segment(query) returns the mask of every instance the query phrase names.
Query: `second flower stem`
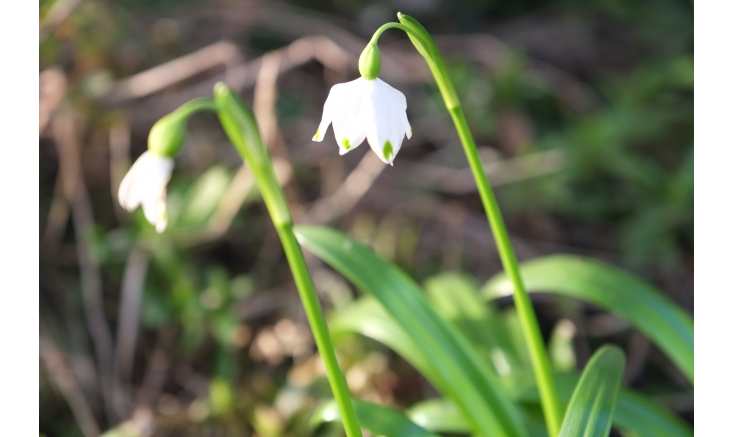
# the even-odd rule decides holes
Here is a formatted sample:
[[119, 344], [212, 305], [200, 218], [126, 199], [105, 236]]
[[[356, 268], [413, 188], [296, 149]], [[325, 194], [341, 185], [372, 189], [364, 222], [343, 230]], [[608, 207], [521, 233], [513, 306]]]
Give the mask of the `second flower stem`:
[[325, 320], [302, 250], [294, 235], [291, 214], [282, 189], [276, 178], [269, 152], [263, 143], [258, 130], [257, 124], [250, 110], [235, 93], [222, 83], [217, 83], [214, 91], [218, 114], [223, 128], [233, 144], [244, 160], [251, 168], [270, 216], [279, 236], [290, 267], [312, 331], [314, 339], [325, 366], [327, 377], [340, 413], [347, 437], [361, 437], [360, 427], [352, 404], [347, 383], [338, 363]]
[[436, 81], [446, 106], [451, 116], [468, 160], [472, 172], [491, 228], [504, 269], [514, 286], [513, 298], [519, 317], [522, 332], [527, 345], [539, 391], [544, 415], [549, 436], [554, 437], [559, 434], [564, 414], [557, 392], [550, 363], [531, 301], [523, 282], [518, 263], [512, 244], [496, 199], [484, 169], [475, 143], [464, 115], [457, 95], [442, 58], [432, 38], [423, 26], [414, 19], [399, 12], [398, 17], [402, 25], [410, 29], [407, 33], [417, 49], [424, 57]]
[[564, 412], [559, 401], [550, 363], [541, 335], [537, 319], [529, 296], [524, 285], [514, 250], [494, 193], [490, 185], [461, 107], [457, 106], [453, 108], [448, 108], [468, 159], [490, 226], [495, 238], [498, 251], [505, 271], [514, 285], [513, 299], [519, 316], [522, 332], [526, 341], [537, 381], [548, 432], [550, 436], [557, 436], [560, 430]]

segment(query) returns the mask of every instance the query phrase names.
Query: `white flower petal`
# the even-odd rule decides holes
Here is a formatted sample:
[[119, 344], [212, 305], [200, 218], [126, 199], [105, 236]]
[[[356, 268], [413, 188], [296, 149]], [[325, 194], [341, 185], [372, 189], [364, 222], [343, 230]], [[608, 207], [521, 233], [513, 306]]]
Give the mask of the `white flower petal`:
[[313, 140], [322, 141], [329, 124], [333, 125], [336, 140], [340, 148], [340, 154], [344, 154], [360, 145], [366, 138], [372, 149], [383, 162], [391, 164], [401, 147], [404, 135], [411, 139], [412, 131], [406, 115], [407, 105], [405, 95], [379, 79], [369, 81], [361, 77], [350, 82], [336, 85], [332, 88], [325, 104], [321, 123]]
[[345, 107], [352, 102], [359, 104], [359, 78], [350, 82], [334, 85], [331, 89], [324, 105], [322, 119], [315, 135], [312, 140], [321, 142], [326, 134], [329, 124], [337, 120], [341, 120], [345, 115]]
[[170, 179], [174, 164], [173, 159], [159, 156], [146, 150], [135, 162], [121, 182], [118, 194], [118, 199], [122, 207], [129, 211], [135, 210], [138, 206], [142, 205], [147, 220], [161, 232], [165, 229], [167, 223], [166, 202], [166, 187]]
[[396, 91], [379, 79], [371, 81], [369, 105], [365, 105], [366, 109], [363, 113], [363, 117], [369, 119], [370, 125], [366, 130], [368, 142], [373, 150], [383, 162], [390, 164], [400, 149], [405, 132], [404, 118], [406, 118], [402, 100]]
[[[407, 106], [407, 102], [404, 94], [400, 91], [392, 87], [388, 84], [381, 80], [382, 84], [393, 92], [399, 99], [402, 105], [403, 111], [399, 111], [402, 119], [402, 124], [406, 135], [409, 140], [412, 136], [412, 130], [408, 120], [406, 112]], [[379, 78], [375, 80], [380, 80]]]

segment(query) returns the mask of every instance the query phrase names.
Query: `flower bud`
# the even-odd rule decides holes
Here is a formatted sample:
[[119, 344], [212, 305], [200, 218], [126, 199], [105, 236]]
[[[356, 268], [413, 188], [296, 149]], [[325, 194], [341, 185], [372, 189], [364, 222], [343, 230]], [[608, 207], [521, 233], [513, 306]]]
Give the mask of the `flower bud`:
[[189, 117], [195, 113], [201, 111], [216, 111], [216, 105], [212, 99], [202, 98], [198, 98], [190, 101], [182, 105], [174, 111], [158, 120], [151, 129], [148, 140], [148, 147], [150, 151], [159, 156], [164, 157], [174, 157], [180, 150], [184, 140], [186, 128], [186, 123]]
[[178, 115], [174, 112], [163, 117], [157, 121], [151, 129], [148, 139], [148, 149], [157, 155], [163, 157], [173, 157], [179, 152], [184, 141], [187, 117]]
[[376, 42], [371, 41], [363, 51], [359, 59], [359, 70], [363, 78], [367, 80], [373, 80], [377, 78], [381, 69], [381, 58], [380, 51]]

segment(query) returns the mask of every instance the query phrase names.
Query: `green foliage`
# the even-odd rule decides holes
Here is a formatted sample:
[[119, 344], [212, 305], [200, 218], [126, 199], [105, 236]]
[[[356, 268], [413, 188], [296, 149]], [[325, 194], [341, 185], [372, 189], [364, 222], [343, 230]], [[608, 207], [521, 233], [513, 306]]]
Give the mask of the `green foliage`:
[[344, 275], [359, 288], [374, 297], [404, 331], [415, 337], [414, 345], [420, 357], [424, 359], [438, 389], [457, 402], [473, 423], [473, 428], [479, 433], [503, 433], [507, 435], [524, 435], [520, 417], [513, 403], [500, 388], [497, 375], [489, 365], [481, 359], [456, 329], [441, 319], [412, 280], [397, 268], [378, 257], [371, 249], [341, 233], [327, 228], [301, 226], [294, 228], [299, 242]]
[[[551, 292], [573, 297], [589, 302], [610, 311], [627, 320], [645, 334], [669, 356], [693, 383], [694, 365], [694, 338], [692, 318], [670, 300], [652, 286], [625, 272], [597, 261], [580, 257], [564, 255], [554, 255], [521, 264], [521, 272], [529, 292]], [[512, 285], [505, 275], [501, 274], [487, 282], [483, 289], [483, 294], [489, 298], [494, 298], [512, 293]]]
[[[375, 404], [361, 401], [353, 399], [352, 402], [359, 421], [362, 427], [368, 430], [375, 435], [390, 437], [438, 437], [437, 435], [427, 431], [396, 410]], [[325, 422], [330, 422], [341, 421], [339, 410], [335, 401], [327, 401], [317, 408], [312, 417], [311, 422], [313, 428]]]
[[568, 406], [560, 434], [560, 437], [603, 437], [608, 436], [611, 427], [618, 394], [625, 364], [625, 358], [623, 353], [619, 348], [612, 346], [605, 346], [596, 352], [587, 365], [576, 387]]
[[[376, 296], [383, 293], [403, 294], [407, 287], [416, 288], [393, 274], [395, 268], [381, 260], [373, 253], [362, 248], [354, 249], [359, 243], [333, 231], [311, 227], [298, 227], [297, 231], [302, 244], [338, 270], [369, 294], [335, 312], [330, 316], [330, 330], [337, 339], [349, 333], [358, 333], [384, 344], [399, 354], [441, 391], [444, 383], [431, 362], [439, 352], [428, 354], [419, 329], [407, 329], [401, 321], [406, 315], [402, 312], [391, 311]], [[482, 293], [472, 279], [462, 275], [445, 274], [428, 279], [426, 285], [431, 304], [441, 317], [456, 328], [460, 335], [466, 339], [489, 366], [494, 364], [502, 378], [496, 382], [521, 408], [528, 431], [533, 435], [544, 435], [543, 420], [538, 414], [539, 398], [530, 364], [522, 360], [510, 367], [508, 363], [522, 351], [505, 333], [514, 332], [514, 312], [509, 310], [504, 314], [494, 308], [492, 302], [483, 305], [482, 296], [497, 282], [492, 282]], [[636, 393], [623, 389], [617, 399], [617, 407], [610, 417], [615, 427], [642, 437], [669, 436], [692, 436], [692, 430], [679, 419], [655, 403]], [[477, 432], [466, 412], [451, 401], [438, 399], [417, 403], [406, 412], [409, 417], [428, 431], [458, 433]], [[569, 402], [580, 379], [575, 373], [557, 373], [555, 379], [563, 401]], [[599, 264], [598, 269], [623, 277], [628, 276], [612, 268]], [[607, 290], [598, 288], [589, 288], [588, 295], [606, 296]], [[661, 298], [656, 291], [638, 291], [640, 285], [632, 291], [651, 297]], [[373, 267], [366, 267], [378, 262], [383, 273], [370, 276]], [[584, 385], [591, 393], [602, 386], [588, 381]], [[618, 282], [626, 289], [637, 280], [631, 277], [627, 277], [627, 281]], [[382, 277], [374, 282], [362, 283], [365, 275], [372, 277]], [[605, 425], [608, 417], [601, 417], [600, 421], [593, 420], [595, 426]], [[596, 367], [608, 362], [606, 358], [589, 364]], [[567, 276], [571, 280], [578, 273], [572, 269]], [[578, 281], [583, 282], [588, 276], [580, 273]], [[597, 370], [590, 370], [587, 375], [596, 374]], [[595, 277], [605, 278], [597, 271]]]

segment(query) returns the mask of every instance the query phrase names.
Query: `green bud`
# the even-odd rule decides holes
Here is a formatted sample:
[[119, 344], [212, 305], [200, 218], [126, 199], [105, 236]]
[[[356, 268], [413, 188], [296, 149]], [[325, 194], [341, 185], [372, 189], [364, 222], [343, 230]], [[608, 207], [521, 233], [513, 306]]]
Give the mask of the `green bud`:
[[178, 154], [184, 141], [186, 124], [187, 117], [178, 116], [175, 112], [163, 117], [157, 121], [151, 129], [148, 139], [148, 149], [158, 155], [165, 157], [173, 157]]
[[377, 78], [381, 69], [381, 58], [380, 51], [376, 42], [371, 41], [363, 51], [359, 59], [359, 70], [363, 78], [367, 80], [373, 80]]
[[151, 129], [148, 139], [148, 149], [152, 152], [160, 156], [173, 158], [181, 149], [185, 137], [186, 123], [189, 117], [195, 113], [201, 111], [211, 111], [216, 112], [217, 108], [213, 100], [205, 98], [198, 98], [185, 103], [174, 111], [158, 120]]

